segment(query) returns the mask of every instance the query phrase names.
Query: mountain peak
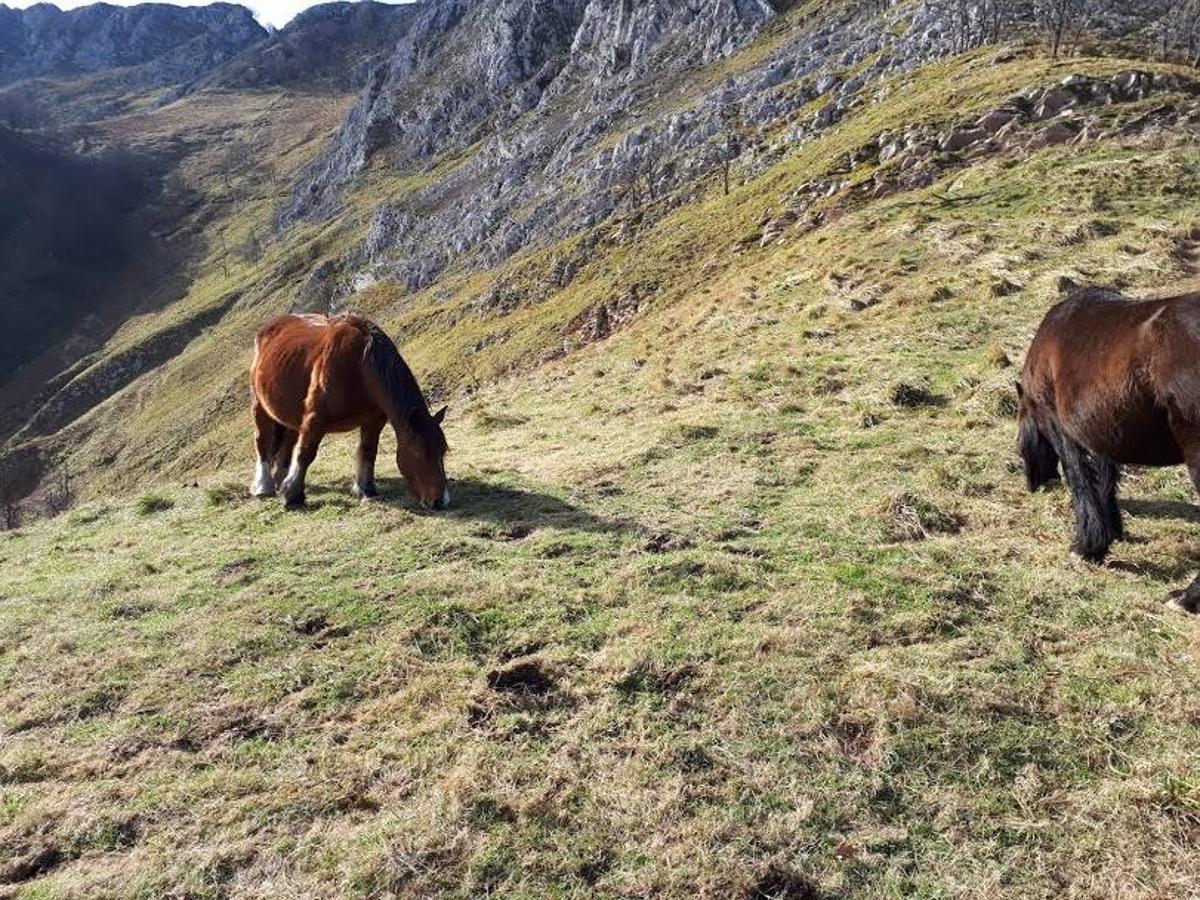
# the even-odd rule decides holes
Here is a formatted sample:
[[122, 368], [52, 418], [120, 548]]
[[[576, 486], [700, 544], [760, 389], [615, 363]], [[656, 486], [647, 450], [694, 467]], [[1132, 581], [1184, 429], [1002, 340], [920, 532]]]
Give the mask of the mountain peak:
[[156, 2], [123, 7], [102, 3], [66, 10], [44, 2], [22, 9], [16, 9], [0, 4], [0, 85], [28, 78], [73, 76], [104, 70], [143, 67], [142, 71], [129, 75], [134, 83], [164, 84], [192, 77], [268, 36], [248, 8], [233, 3], [217, 3], [189, 8]]

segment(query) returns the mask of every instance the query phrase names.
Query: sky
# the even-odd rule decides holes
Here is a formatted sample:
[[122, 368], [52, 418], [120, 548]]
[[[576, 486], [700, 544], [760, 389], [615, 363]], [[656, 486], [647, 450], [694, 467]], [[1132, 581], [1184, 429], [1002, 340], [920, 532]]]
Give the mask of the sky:
[[[230, 2], [239, 3], [251, 9], [263, 25], [281, 27], [302, 10], [316, 4], [320, 0], [227, 0]], [[87, 5], [95, 0], [53, 0], [53, 5], [65, 10]], [[2, 0], [8, 7], [23, 8], [33, 5], [38, 0]], [[192, 6], [206, 5], [213, 0], [171, 0], [175, 5]], [[138, 0], [104, 0], [114, 5], [127, 6], [135, 5]], [[406, 2], [406, 0], [383, 0], [383, 2]]]

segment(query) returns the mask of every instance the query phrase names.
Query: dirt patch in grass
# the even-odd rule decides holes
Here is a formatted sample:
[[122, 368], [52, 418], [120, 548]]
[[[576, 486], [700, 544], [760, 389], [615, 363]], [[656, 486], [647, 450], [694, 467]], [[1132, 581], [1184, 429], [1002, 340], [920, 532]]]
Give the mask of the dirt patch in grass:
[[772, 864], [765, 873], [746, 889], [742, 896], [744, 900], [821, 900], [821, 892], [815, 883], [792, 868], [779, 864]]
[[[67, 857], [58, 847], [49, 845], [36, 847], [10, 850], [11, 855], [8, 862], [0, 862], [0, 884], [17, 884], [32, 880], [50, 871], [65, 861]], [[4, 848], [0, 847], [0, 856], [6, 856]]]
[[959, 532], [966, 522], [960, 514], [943, 510], [929, 501], [908, 492], [894, 494], [888, 501], [884, 510], [886, 516], [885, 531], [891, 541], [921, 541], [933, 534], [951, 534]]
[[537, 695], [546, 695], [556, 689], [556, 680], [545, 661], [536, 658], [518, 660], [489, 672], [486, 679], [489, 688], [497, 692]]

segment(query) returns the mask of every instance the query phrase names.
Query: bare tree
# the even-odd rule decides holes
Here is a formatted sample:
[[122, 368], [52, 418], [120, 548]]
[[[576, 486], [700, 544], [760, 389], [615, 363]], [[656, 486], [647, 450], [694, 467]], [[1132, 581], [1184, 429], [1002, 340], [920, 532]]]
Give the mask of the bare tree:
[[64, 464], [57, 469], [50, 480], [44, 493], [44, 501], [47, 510], [52, 516], [66, 511], [71, 505], [74, 499], [74, 490], [70, 469]]
[[726, 197], [730, 192], [730, 178], [732, 163], [741, 153], [741, 116], [736, 102], [728, 85], [720, 105], [720, 117], [722, 125], [720, 149], [723, 192]]
[[1161, 45], [1161, 55], [1167, 60], [1179, 55], [1191, 66], [1200, 68], [1200, 0], [1178, 0], [1168, 6], [1159, 23], [1159, 34]]
[[953, 51], [957, 53], [965, 52], [974, 48], [999, 41], [1013, 17], [1013, 0], [941, 0], [940, 10], [949, 29]]
[[246, 239], [241, 248], [241, 254], [244, 261], [248, 263], [253, 263], [257, 262], [261, 259], [263, 252], [262, 244], [258, 235], [257, 229], [252, 227]]
[[9, 530], [19, 527], [21, 519], [20, 497], [15, 472], [11, 463], [4, 461], [0, 463], [0, 530]]
[[1034, 12], [1038, 25], [1046, 32], [1053, 57], [1057, 58], [1064, 49], [1073, 49], [1078, 42], [1089, 22], [1093, 11], [1093, 0], [1035, 0]]

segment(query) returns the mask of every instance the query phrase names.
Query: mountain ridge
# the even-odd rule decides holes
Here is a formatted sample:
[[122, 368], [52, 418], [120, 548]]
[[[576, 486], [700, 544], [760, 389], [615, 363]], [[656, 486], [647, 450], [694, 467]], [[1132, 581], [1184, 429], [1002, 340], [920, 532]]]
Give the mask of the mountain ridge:
[[205, 6], [178, 6], [162, 3], [148, 3], [125, 7], [99, 3], [63, 11], [47, 2], [16, 10], [0, 3], [0, 86], [25, 78], [75, 76], [112, 68], [135, 69], [128, 77], [142, 83], [164, 83], [168, 80], [192, 77], [268, 35], [247, 7], [219, 1]]

